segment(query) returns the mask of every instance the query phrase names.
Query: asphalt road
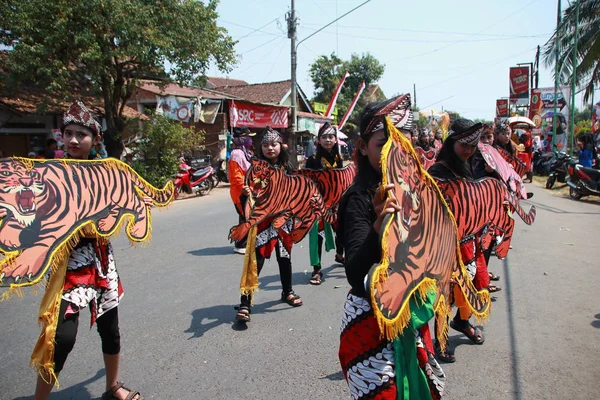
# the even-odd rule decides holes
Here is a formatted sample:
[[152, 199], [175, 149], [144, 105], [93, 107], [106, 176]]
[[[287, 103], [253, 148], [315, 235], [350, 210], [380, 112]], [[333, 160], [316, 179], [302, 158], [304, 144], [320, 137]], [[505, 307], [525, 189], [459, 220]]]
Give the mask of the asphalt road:
[[[294, 309], [281, 302], [279, 276], [275, 260], [266, 262], [252, 317], [245, 331], [233, 323], [243, 256], [234, 254], [225, 236], [237, 219], [226, 188], [217, 188], [206, 197], [178, 201], [166, 210], [153, 214], [154, 234], [150, 247], [130, 247], [124, 237], [112, 241], [126, 294], [119, 308], [122, 340], [122, 361], [120, 377], [128, 386], [140, 390], [146, 399], [346, 399], [350, 397], [337, 358], [342, 303], [349, 288], [342, 268], [333, 265], [333, 252], [324, 256], [326, 279], [320, 287], [309, 286], [308, 241], [294, 247], [293, 259], [295, 291], [304, 298], [304, 306]], [[535, 186], [533, 202], [538, 209], [536, 222], [531, 228], [518, 221], [508, 260], [492, 260], [490, 269], [501, 276], [490, 320], [484, 326], [486, 341], [482, 346], [470, 345], [467, 339], [451, 331], [451, 345], [456, 347], [457, 363], [443, 365], [448, 378], [447, 399], [600, 399], [596, 381], [600, 375], [600, 282], [598, 270], [600, 206], [554, 197]], [[13, 298], [0, 304], [0, 399], [32, 399], [36, 375], [28, 366], [30, 354], [39, 333], [36, 317], [40, 296], [27, 291], [24, 298]], [[99, 399], [104, 389], [104, 372], [99, 338], [94, 327], [88, 330], [89, 312], [82, 313], [78, 339], [60, 378], [61, 387], [51, 395], [51, 399]]]

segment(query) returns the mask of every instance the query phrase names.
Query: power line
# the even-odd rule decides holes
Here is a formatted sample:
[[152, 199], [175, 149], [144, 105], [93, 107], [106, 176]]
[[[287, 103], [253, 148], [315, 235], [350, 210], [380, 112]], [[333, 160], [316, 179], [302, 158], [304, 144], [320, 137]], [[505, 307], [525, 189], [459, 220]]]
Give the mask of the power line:
[[271, 24], [279, 19], [279, 17], [276, 18], [262, 26], [256, 29], [255, 29], [246, 35], [238, 39], [238, 41], [239, 41], [251, 35], [256, 32], [267, 33], [260, 30]]
[[261, 44], [253, 48], [242, 53], [240, 53], [240, 56], [246, 54], [262, 47], [278, 39], [284, 39], [286, 38], [281, 36], [277, 36], [267, 42]]
[[[432, 54], [441, 50], [443, 50], [456, 44], [463, 42], [461, 39], [457, 41], [430, 51], [418, 54], [413, 56], [407, 57], [400, 59], [389, 61], [386, 63], [390, 63], [400, 61], [404, 61], [426, 55]], [[503, 22], [509, 18], [524, 10], [526, 8], [538, 1], [539, 0], [533, 0], [523, 7], [519, 9], [493, 24], [488, 26], [481, 30], [475, 33], [480, 34], [493, 27]]]
[[[449, 43], [453, 44], [458, 42], [455, 40], [439, 40], [417, 39], [402, 39], [394, 38], [372, 37], [359, 35], [339, 33], [339, 36], [342, 36], [360, 39], [379, 41], [397, 42], [406, 43]], [[538, 34], [536, 35], [526, 35], [506, 37], [483, 39], [461, 40], [460, 43], [487, 42], [514, 40], [532, 38], [546, 37], [551, 34]], [[325, 30], [321, 32], [333, 35], [337, 33]], [[304, 28], [306, 29], [313, 30], [310, 28]]]
[[[464, 73], [454, 77], [446, 79], [442, 81], [420, 88], [420, 90], [425, 90], [429, 88], [434, 87], [452, 80], [457, 79], [466, 75], [472, 74], [474, 72], [478, 70], [482, 70], [479, 68], [475, 68], [477, 69], [470, 70]], [[494, 65], [507, 60], [521, 55], [530, 52], [535, 49], [538, 47], [536, 47], [532, 49], [529, 49], [520, 53], [512, 55], [503, 59], [483, 64], [484, 65]]]
[[236, 72], [240, 74], [244, 72], [261, 63], [267, 64], [269, 63], [261, 62], [269, 55], [283, 43], [284, 43], [286, 38], [280, 38], [280, 42], [271, 49], [266, 53], [258, 58], [257, 61], [248, 66], [244, 69], [240, 71]]
[[[268, 24], [262, 27], [257, 29], [243, 25], [229, 21], [224, 21], [226, 20], [219, 19], [218, 21], [222, 23], [224, 23], [243, 28], [248, 29], [252, 31], [251, 33], [258, 32], [264, 33], [264, 34], [268, 35], [281, 37], [281, 35], [275, 33], [264, 31], [260, 30], [275, 21], [272, 21], [268, 23]], [[274, 19], [277, 20], [278, 18]]]
[[[340, 28], [348, 28], [353, 30], [360, 29], [382, 31], [396, 31], [416, 33], [442, 34], [446, 35], [448, 34], [459, 35], [472, 36], [495, 37], [520, 37], [519, 35], [495, 34], [490, 34], [467, 32], [445, 31], [440, 31], [420, 30], [416, 29], [396, 28], [371, 27], [363, 26], [357, 26], [339, 25]], [[320, 26], [320, 24], [310, 23], [304, 23], [301, 25], [314, 26]], [[544, 35], [550, 35], [549, 33]]]

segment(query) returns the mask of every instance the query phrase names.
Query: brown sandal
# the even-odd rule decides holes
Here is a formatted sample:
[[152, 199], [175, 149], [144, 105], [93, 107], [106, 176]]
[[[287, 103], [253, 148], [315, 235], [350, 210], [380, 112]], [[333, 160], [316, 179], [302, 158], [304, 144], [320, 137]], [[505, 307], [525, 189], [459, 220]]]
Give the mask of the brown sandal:
[[124, 386], [124, 382], [117, 382], [117, 384], [111, 388], [102, 395], [102, 400], [108, 400], [119, 399], [115, 395], [117, 391], [121, 388], [129, 392], [125, 399], [126, 400], [144, 400], [139, 391], [134, 391]]

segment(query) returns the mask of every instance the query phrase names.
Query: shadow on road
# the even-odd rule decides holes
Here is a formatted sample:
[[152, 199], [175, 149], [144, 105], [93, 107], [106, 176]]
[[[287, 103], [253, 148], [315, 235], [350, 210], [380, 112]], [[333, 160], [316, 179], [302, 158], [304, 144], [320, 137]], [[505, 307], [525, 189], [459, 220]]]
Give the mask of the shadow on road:
[[195, 250], [189, 251], [186, 253], [196, 256], [213, 256], [228, 255], [233, 254], [233, 246], [229, 246], [217, 247], [212, 247]]
[[[192, 312], [192, 320], [190, 326], [185, 332], [194, 334], [189, 339], [202, 337], [206, 332], [223, 324], [231, 326], [235, 330], [245, 330], [243, 325], [237, 324], [235, 320], [235, 309], [233, 304], [227, 304], [198, 309]], [[282, 304], [281, 300], [274, 300], [255, 304], [252, 308], [252, 316], [259, 314], [281, 311], [280, 309], [269, 309], [274, 306]]]
[[323, 376], [319, 377], [319, 379], [326, 379], [332, 381], [336, 381], [345, 380], [345, 378], [342, 371], [338, 371], [338, 372]]
[[503, 265], [505, 280], [505, 287], [506, 293], [505, 297], [506, 301], [506, 311], [508, 319], [509, 340], [510, 346], [510, 355], [513, 367], [512, 369], [513, 395], [513, 399], [518, 400], [522, 400], [522, 390], [519, 378], [521, 376], [519, 362], [517, 340], [516, 326], [514, 318], [515, 312], [512, 298], [511, 277], [509, 270], [509, 266], [508, 257], [504, 259]]
[[[600, 215], [600, 212], [574, 212], [568, 211], [554, 207], [528, 200], [527, 203], [534, 205], [535, 205], [536, 209], [542, 210], [557, 214], [583, 215]], [[592, 204], [594, 203], [590, 203], [588, 204]]]
[[596, 328], [600, 328], [600, 314], [596, 314], [594, 317], [597, 319], [593, 321], [592, 320], [591, 325]]
[[[54, 400], [78, 399], [100, 399], [100, 397], [94, 398], [92, 396], [88, 391], [86, 387], [89, 384], [105, 376], [105, 369], [100, 369], [94, 376], [84, 381], [60, 391], [51, 394], [50, 398]], [[29, 396], [16, 398], [13, 400], [33, 400], [35, 396]], [[32, 391], [34, 388], [32, 386]]]

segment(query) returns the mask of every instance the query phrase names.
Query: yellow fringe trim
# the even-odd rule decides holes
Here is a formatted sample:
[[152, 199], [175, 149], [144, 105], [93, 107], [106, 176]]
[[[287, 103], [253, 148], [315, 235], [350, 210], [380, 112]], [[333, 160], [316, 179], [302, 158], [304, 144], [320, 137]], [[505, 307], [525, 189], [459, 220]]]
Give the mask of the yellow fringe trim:
[[[390, 217], [383, 228], [382, 241], [382, 263], [377, 266], [370, 283], [371, 302], [382, 336], [390, 340], [397, 338], [410, 322], [411, 314], [409, 301], [405, 301], [396, 317], [391, 320], [385, 317], [378, 307], [375, 298], [375, 294], [381, 283], [388, 279], [389, 258], [388, 249], [389, 229], [394, 220]], [[434, 306], [438, 325], [436, 335], [441, 345], [445, 350], [448, 331], [448, 324], [447, 320], [451, 312], [451, 307], [446, 303], [451, 293], [441, 293], [436, 280], [429, 278], [424, 278], [416, 287], [412, 289], [407, 298], [408, 299], [418, 290], [423, 299], [431, 291], [437, 291], [438, 297]], [[387, 130], [390, 135], [382, 150], [380, 162], [382, 173], [382, 186], [378, 189], [381, 190], [389, 184], [387, 176], [387, 163], [392, 144], [398, 144], [415, 159], [419, 160], [411, 144], [395, 127], [387, 116], [385, 120]], [[467, 300], [466, 290], [471, 290], [478, 295], [479, 300], [488, 304], [483, 312], [477, 312], [471, 304], [466, 301], [478, 320], [487, 319], [490, 301], [489, 294], [486, 290], [477, 292], [469, 278], [461, 258], [458, 237], [456, 243], [456, 257], [459, 273], [464, 277], [467, 287], [460, 289]], [[418, 166], [420, 174], [426, 185], [434, 189], [440, 201], [444, 204], [453, 224], [456, 230], [456, 221], [435, 181], [418, 162]]]
[[248, 234], [242, 274], [240, 284], [240, 294], [252, 296], [252, 303], [254, 300], [253, 294], [258, 290], [258, 272], [256, 256], [256, 247], [257, 225], [251, 227]]

